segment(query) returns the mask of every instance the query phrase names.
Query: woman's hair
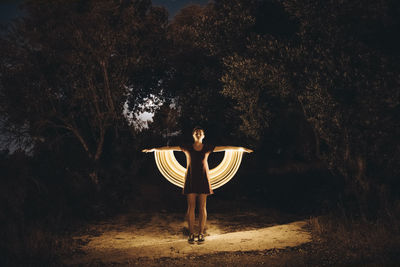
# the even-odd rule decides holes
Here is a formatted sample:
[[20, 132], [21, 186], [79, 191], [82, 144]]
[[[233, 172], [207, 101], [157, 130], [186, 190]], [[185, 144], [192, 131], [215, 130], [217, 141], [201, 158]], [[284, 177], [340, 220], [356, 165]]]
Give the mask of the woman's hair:
[[192, 131], [192, 136], [196, 130], [202, 130], [204, 134], [204, 132], [205, 132], [203, 128], [199, 126], [195, 126]]

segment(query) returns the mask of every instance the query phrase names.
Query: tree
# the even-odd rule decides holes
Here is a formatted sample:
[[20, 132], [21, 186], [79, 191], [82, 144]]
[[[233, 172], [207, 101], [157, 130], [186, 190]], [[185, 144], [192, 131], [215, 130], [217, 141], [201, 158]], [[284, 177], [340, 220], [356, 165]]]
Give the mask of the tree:
[[[392, 1], [332, 1], [328, 3], [318, 1], [286, 0], [281, 2], [287, 13], [298, 21], [299, 28], [295, 36], [288, 39], [270, 34], [260, 34], [249, 40], [247, 55], [231, 55], [225, 59], [226, 72], [223, 78], [224, 84], [224, 93], [235, 99], [240, 103], [255, 103], [250, 112], [246, 110], [244, 104], [241, 109], [250, 126], [244, 125], [243, 130], [250, 134], [257, 136], [262, 129], [269, 125], [259, 118], [265, 118], [271, 110], [272, 97], [276, 96], [299, 105], [318, 138], [321, 151], [319, 155], [328, 165], [331, 170], [346, 177], [348, 192], [356, 196], [363, 214], [376, 213], [379, 204], [375, 199], [381, 194], [386, 194], [390, 187], [397, 184], [394, 177], [398, 177], [399, 146], [395, 141], [399, 133], [399, 121], [395, 117], [398, 112], [400, 101], [399, 58], [398, 53], [380, 42], [381, 32], [388, 32], [385, 40], [389, 40], [390, 33], [399, 22], [392, 9], [399, 11], [399, 5]], [[397, 43], [395, 36], [391, 41]], [[259, 96], [269, 96], [265, 98]]]
[[207, 45], [211, 44], [206, 34], [209, 25], [207, 21], [212, 16], [211, 9], [207, 6], [203, 7], [196, 5], [191, 5], [181, 10], [174, 18], [169, 25], [168, 36], [172, 43], [173, 47], [170, 56], [171, 67], [170, 78], [166, 83], [170, 97], [174, 98], [180, 114], [179, 121], [179, 126], [182, 130], [185, 136], [191, 136], [191, 131], [195, 125], [200, 125], [206, 129], [207, 137], [214, 141], [233, 140], [236, 132], [237, 113], [232, 107], [232, 101], [219, 93], [223, 86], [219, 79], [222, 73], [222, 62], [220, 56], [210, 52]]
[[95, 1], [85, 0], [63, 1], [32, 0], [26, 2], [24, 6], [27, 15], [9, 27], [8, 31], [1, 35], [1, 65], [0, 90], [1, 112], [4, 122], [3, 131], [23, 132], [30, 138], [47, 142], [72, 137], [78, 142], [92, 165], [89, 172], [94, 185], [98, 183], [98, 163], [103, 151], [104, 143], [108, 132], [113, 129], [117, 135], [119, 127], [127, 125], [123, 115], [124, 105], [128, 103], [128, 110], [136, 113], [150, 108], [143, 105], [144, 99], [158, 94], [161, 89], [159, 82], [164, 75], [165, 53], [165, 34], [168, 18], [166, 9], [153, 7], [150, 0], [120, 1]]
[[164, 102], [162, 106], [157, 110], [155, 112], [152, 121], [148, 126], [152, 133], [157, 136], [161, 138], [168, 138], [179, 133], [180, 131], [178, 127], [179, 112], [176, 108], [171, 106], [168, 102]]

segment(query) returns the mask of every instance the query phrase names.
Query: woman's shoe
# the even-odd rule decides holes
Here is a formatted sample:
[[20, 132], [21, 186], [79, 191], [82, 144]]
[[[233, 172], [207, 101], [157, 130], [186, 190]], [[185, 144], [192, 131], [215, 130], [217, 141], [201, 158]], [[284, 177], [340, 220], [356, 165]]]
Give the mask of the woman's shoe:
[[205, 241], [204, 236], [203, 234], [199, 234], [198, 237], [198, 241], [199, 243], [203, 243]]
[[194, 243], [194, 234], [190, 234], [188, 240], [189, 243], [192, 244]]

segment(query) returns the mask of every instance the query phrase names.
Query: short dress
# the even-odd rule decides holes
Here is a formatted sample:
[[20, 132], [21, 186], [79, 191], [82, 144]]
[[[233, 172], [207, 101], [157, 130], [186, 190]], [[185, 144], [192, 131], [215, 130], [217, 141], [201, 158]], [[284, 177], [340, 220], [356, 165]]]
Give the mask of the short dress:
[[185, 153], [187, 162], [187, 170], [186, 170], [184, 187], [182, 193], [185, 194], [193, 193], [202, 194], [207, 194], [209, 195], [213, 193], [209, 179], [209, 168], [207, 160], [209, 155], [214, 149], [216, 145], [208, 144], [203, 144], [202, 150], [198, 151], [193, 148], [193, 144], [184, 144], [180, 146], [181, 150]]

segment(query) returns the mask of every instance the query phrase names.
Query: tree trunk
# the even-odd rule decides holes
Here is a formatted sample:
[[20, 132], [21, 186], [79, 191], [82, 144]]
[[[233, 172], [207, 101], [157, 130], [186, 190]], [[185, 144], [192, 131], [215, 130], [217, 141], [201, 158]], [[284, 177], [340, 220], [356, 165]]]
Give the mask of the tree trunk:
[[89, 175], [91, 179], [91, 180], [93, 183], [94, 184], [98, 185], [99, 182], [97, 172], [98, 171], [94, 170], [93, 171], [89, 173]]
[[98, 171], [96, 167], [95, 167], [89, 172], [89, 176], [93, 186], [96, 192], [99, 192], [100, 190], [100, 186], [99, 182]]

